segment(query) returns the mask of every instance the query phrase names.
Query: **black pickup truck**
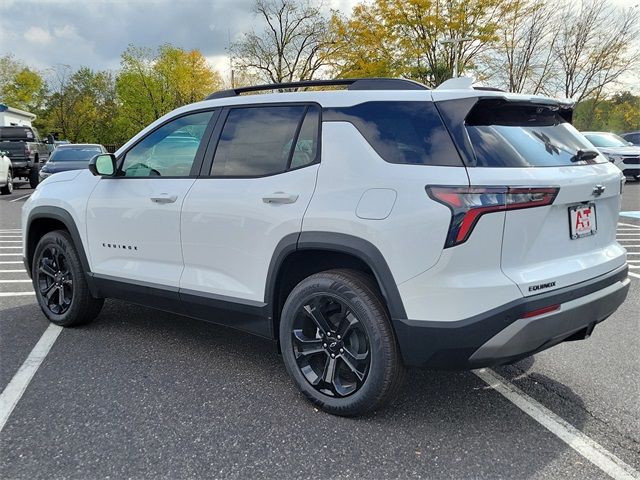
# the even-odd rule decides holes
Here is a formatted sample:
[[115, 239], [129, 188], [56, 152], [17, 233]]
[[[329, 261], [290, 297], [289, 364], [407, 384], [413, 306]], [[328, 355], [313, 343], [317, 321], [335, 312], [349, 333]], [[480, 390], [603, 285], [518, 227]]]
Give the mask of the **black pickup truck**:
[[49, 151], [47, 147], [40, 137], [36, 129], [28, 126], [0, 126], [0, 151], [4, 151], [11, 161], [13, 174], [14, 178], [22, 177], [28, 180], [32, 189], [37, 186], [39, 179], [39, 171], [41, 167], [49, 159]]

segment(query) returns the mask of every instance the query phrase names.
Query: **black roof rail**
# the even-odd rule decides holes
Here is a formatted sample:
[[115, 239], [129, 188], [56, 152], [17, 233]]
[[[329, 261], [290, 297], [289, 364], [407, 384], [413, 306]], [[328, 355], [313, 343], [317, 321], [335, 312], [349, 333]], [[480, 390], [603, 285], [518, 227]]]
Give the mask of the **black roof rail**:
[[428, 87], [418, 82], [412, 80], [397, 78], [356, 78], [354, 79], [312, 80], [283, 83], [277, 83], [243, 87], [215, 92], [208, 96], [205, 100], [224, 98], [237, 96], [245, 93], [272, 90], [311, 87], [336, 86], [347, 86], [347, 90], [428, 90]]

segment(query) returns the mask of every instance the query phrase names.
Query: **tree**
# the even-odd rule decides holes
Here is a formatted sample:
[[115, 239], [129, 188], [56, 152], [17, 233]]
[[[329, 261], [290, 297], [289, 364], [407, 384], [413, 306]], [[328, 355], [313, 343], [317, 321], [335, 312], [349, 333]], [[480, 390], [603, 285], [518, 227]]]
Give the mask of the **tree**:
[[636, 8], [620, 9], [608, 3], [597, 0], [582, 0], [578, 8], [568, 3], [561, 12], [558, 40], [553, 48], [559, 75], [555, 88], [566, 97], [579, 101], [589, 97], [600, 97], [605, 87], [618, 83], [623, 76], [638, 66], [640, 51], [635, 45], [640, 35], [640, 10]]
[[221, 88], [222, 82], [220, 75], [208, 65], [202, 53], [196, 50], [188, 51], [166, 44], [156, 49], [142, 48], [131, 46], [122, 54], [121, 69], [116, 81], [116, 90], [122, 105], [122, 114], [128, 124], [127, 129], [132, 134], [172, 110], [188, 103], [202, 100], [211, 93]]
[[557, 41], [558, 31], [558, 18], [554, 10], [555, 6], [544, 0], [513, 0], [512, 7], [508, 10], [498, 31], [498, 40], [482, 57], [484, 79], [511, 92], [536, 94], [544, 92], [547, 83], [554, 73], [554, 60], [553, 49]]
[[640, 96], [636, 96], [626, 90], [612, 95], [607, 98], [597, 100], [593, 98], [582, 101], [576, 107], [574, 115], [574, 125], [581, 130], [588, 130], [609, 131], [621, 133], [640, 130]]
[[114, 127], [118, 112], [118, 102], [116, 97], [114, 76], [108, 71], [95, 72], [84, 66], [73, 72], [69, 66], [58, 66], [54, 71], [50, 82], [52, 91], [48, 99], [48, 108], [45, 118], [47, 132], [57, 134], [58, 138], [68, 139], [73, 143], [81, 142], [100, 143], [117, 143], [121, 140], [121, 136]]
[[46, 91], [46, 87], [45, 82], [40, 73], [29, 68], [10, 54], [0, 57], [0, 102], [13, 107], [33, 112], [37, 111], [42, 107]]
[[[358, 76], [372, 72], [381, 72], [413, 78], [431, 86], [436, 86], [452, 76], [456, 58], [460, 71], [474, 68], [476, 59], [491, 43], [496, 41], [499, 25], [511, 6], [511, 1], [489, 0], [456, 1], [452, 0], [375, 0], [373, 4], [364, 3], [357, 5], [348, 19], [334, 16], [332, 26], [338, 38], [346, 33], [347, 39], [338, 39], [339, 45], [334, 62], [341, 76]], [[470, 38], [469, 42], [445, 43], [441, 41], [453, 38]]]
[[241, 40], [232, 45], [231, 50], [234, 62], [239, 68], [255, 72], [265, 81], [277, 83], [312, 79], [327, 63], [325, 52], [330, 45], [328, 37], [328, 20], [322, 15], [321, 6], [313, 6], [306, 0], [256, 0], [253, 11], [265, 24], [264, 30], [260, 32], [252, 31], [245, 34]]

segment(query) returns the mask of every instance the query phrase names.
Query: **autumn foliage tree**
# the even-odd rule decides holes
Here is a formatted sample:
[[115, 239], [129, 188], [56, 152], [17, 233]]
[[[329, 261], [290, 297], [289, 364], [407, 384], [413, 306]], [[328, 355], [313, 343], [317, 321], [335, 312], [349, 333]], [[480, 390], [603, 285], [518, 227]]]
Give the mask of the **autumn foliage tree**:
[[142, 48], [131, 46], [122, 54], [121, 67], [116, 83], [117, 94], [122, 106], [122, 113], [130, 123], [129, 130], [133, 131], [142, 128], [177, 107], [203, 99], [209, 94], [221, 88], [222, 82], [220, 75], [209, 66], [201, 52], [196, 50], [188, 51], [166, 44], [156, 49]]
[[[372, 4], [362, 3], [355, 7], [350, 17], [333, 16], [332, 27], [337, 43], [333, 64], [337, 74], [344, 77], [380, 74], [413, 78], [430, 86], [436, 86], [452, 76], [456, 59], [460, 71], [473, 67], [475, 60], [497, 36], [500, 24], [511, 4], [500, 0], [473, 0], [465, 1], [443, 0], [375, 0]], [[469, 42], [443, 43], [445, 39], [470, 37]]]

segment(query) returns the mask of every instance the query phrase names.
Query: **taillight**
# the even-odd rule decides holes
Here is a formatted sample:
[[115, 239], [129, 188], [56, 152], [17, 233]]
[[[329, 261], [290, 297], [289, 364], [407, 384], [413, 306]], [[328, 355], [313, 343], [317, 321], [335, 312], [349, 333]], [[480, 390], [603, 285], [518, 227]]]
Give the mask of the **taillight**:
[[426, 186], [426, 192], [432, 199], [447, 206], [452, 211], [452, 218], [444, 248], [455, 246], [465, 242], [469, 237], [480, 217], [486, 213], [551, 205], [559, 192], [559, 187], [514, 187], [498, 186], [476, 187], [446, 186]]

